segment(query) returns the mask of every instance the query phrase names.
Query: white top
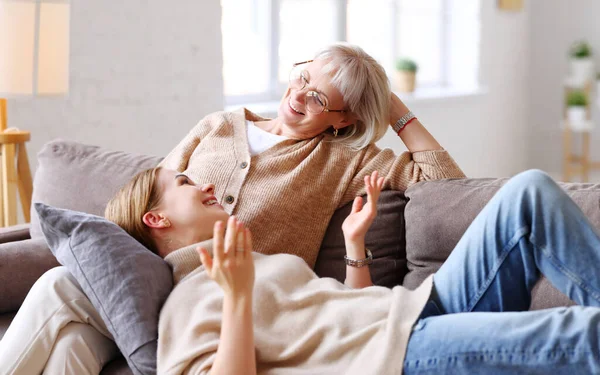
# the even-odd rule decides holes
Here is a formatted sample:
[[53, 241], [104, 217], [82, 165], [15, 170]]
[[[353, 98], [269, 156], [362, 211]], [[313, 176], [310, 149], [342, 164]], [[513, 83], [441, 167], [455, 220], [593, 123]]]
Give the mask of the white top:
[[247, 128], [247, 135], [250, 155], [254, 156], [261, 153], [266, 150], [280, 142], [288, 139], [287, 137], [273, 134], [262, 129], [256, 126], [253, 121], [246, 120]]
[[[431, 275], [415, 291], [398, 286], [392, 289], [376, 286], [360, 289], [351, 289], [332, 278], [319, 278], [301, 258], [287, 254], [265, 255], [252, 252], [256, 275], [253, 293], [253, 314], [254, 342], [258, 375], [277, 375], [286, 374], [303, 375], [332, 374], [355, 375], [401, 375], [407, 346], [412, 329], [429, 297], [432, 285]], [[223, 319], [223, 292], [217, 283], [210, 279], [195, 250], [195, 244], [171, 253], [164, 260], [172, 266], [175, 286], [160, 312], [157, 357], [157, 374], [168, 375], [196, 374], [203, 375], [209, 374], [214, 363], [219, 345]], [[211, 252], [213, 241], [205, 241], [200, 246]]]

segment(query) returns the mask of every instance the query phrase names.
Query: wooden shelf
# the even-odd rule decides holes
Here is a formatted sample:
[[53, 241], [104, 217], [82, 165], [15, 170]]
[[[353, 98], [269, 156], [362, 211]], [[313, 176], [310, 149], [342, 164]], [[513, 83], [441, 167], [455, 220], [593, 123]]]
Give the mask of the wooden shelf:
[[[564, 114], [564, 119], [561, 125], [563, 132], [563, 181], [570, 182], [572, 177], [576, 176], [580, 176], [583, 182], [588, 182], [590, 171], [594, 169], [600, 169], [600, 162], [595, 162], [590, 160], [590, 136], [591, 132], [594, 128], [594, 124], [591, 118], [591, 104], [592, 100], [591, 96], [592, 84], [592, 80], [584, 83], [575, 81], [568, 79], [564, 81], [565, 90], [564, 93], [565, 100], [571, 91], [576, 90], [580, 90], [584, 92], [587, 98], [586, 113], [586, 122], [581, 126], [574, 127], [570, 125], [567, 116], [567, 108], [565, 103]], [[581, 154], [575, 154], [573, 148], [574, 137], [581, 138]]]

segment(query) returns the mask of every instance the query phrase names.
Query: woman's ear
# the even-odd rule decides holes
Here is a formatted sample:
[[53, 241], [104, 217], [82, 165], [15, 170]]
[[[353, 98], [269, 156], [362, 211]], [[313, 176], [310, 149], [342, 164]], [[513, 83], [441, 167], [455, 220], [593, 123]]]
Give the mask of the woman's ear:
[[338, 129], [342, 129], [348, 126], [355, 124], [357, 120], [356, 116], [353, 113], [350, 112], [346, 113], [342, 113], [342, 116], [340, 116], [340, 119], [334, 127], [334, 128]]
[[143, 215], [142, 220], [144, 224], [150, 228], [167, 228], [171, 226], [170, 222], [164, 215], [154, 212], [148, 212]]

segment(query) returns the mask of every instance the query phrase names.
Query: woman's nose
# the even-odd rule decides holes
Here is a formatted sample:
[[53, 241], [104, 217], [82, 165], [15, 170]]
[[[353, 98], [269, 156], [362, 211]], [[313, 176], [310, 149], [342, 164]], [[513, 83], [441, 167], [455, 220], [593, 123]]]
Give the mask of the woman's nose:
[[292, 90], [291, 94], [293, 98], [296, 103], [300, 103], [305, 104], [307, 92], [307, 88], [305, 87], [299, 90]]
[[210, 194], [214, 194], [215, 189], [215, 185], [213, 184], [204, 184], [203, 186], [202, 184], [201, 190], [206, 193]]

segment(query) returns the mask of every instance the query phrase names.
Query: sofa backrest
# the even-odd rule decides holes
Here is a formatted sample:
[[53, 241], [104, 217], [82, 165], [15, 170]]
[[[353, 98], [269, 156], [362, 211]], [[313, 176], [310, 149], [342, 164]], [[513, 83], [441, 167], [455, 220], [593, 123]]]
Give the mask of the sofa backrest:
[[[142, 155], [116, 151], [110, 151], [96, 146], [86, 145], [76, 142], [61, 140], [56, 140], [45, 144], [37, 156], [38, 160], [38, 166], [34, 177], [33, 186], [32, 202], [40, 202], [57, 207], [80, 211], [103, 216], [105, 207], [108, 201], [118, 190], [122, 186], [138, 172], [155, 166], [161, 161], [159, 157]], [[31, 239], [43, 238], [37, 214], [32, 203], [31, 210]]]
[[[422, 182], [412, 186], [405, 193], [409, 200], [405, 208], [407, 262], [408, 272], [404, 280], [404, 285], [410, 288], [416, 287], [429, 275], [436, 272], [449, 255], [473, 220], [497, 191], [509, 180], [488, 178], [484, 179], [443, 180]], [[579, 206], [594, 226], [600, 230], [600, 184], [566, 183], [558, 183]], [[544, 307], [557, 304], [551, 302]], [[548, 288], [542, 285], [546, 294]], [[559, 304], [565, 304], [562, 300]]]
[[[33, 202], [41, 202], [52, 206], [85, 212], [102, 216], [107, 202], [116, 192], [123, 185], [139, 171], [156, 166], [162, 158], [116, 151], [109, 151], [100, 147], [87, 145], [72, 141], [56, 140], [46, 144], [38, 154], [38, 166], [34, 179]], [[406, 264], [403, 217], [406, 200], [401, 192], [387, 191], [380, 195], [378, 215], [366, 237], [366, 243], [373, 253], [374, 263], [371, 267], [374, 284], [390, 287], [401, 284], [404, 276], [407, 271]], [[320, 253], [314, 270], [322, 277], [333, 277], [343, 282], [345, 278], [345, 249], [341, 226], [351, 209], [352, 201], [335, 212], [325, 235]], [[31, 217], [31, 239], [43, 238], [37, 215], [32, 204]]]
[[[404, 210], [407, 201], [403, 193], [398, 191], [383, 191], [379, 197], [377, 216], [366, 235], [365, 244], [373, 253], [373, 264], [369, 266], [372, 280], [375, 285], [391, 287], [402, 284], [403, 279], [408, 270], [406, 266], [406, 252]], [[346, 272], [344, 257], [346, 253], [343, 235], [341, 228], [343, 222], [351, 211], [352, 201], [336, 211], [331, 219], [321, 246], [314, 270], [321, 277], [332, 277], [344, 283]]]

